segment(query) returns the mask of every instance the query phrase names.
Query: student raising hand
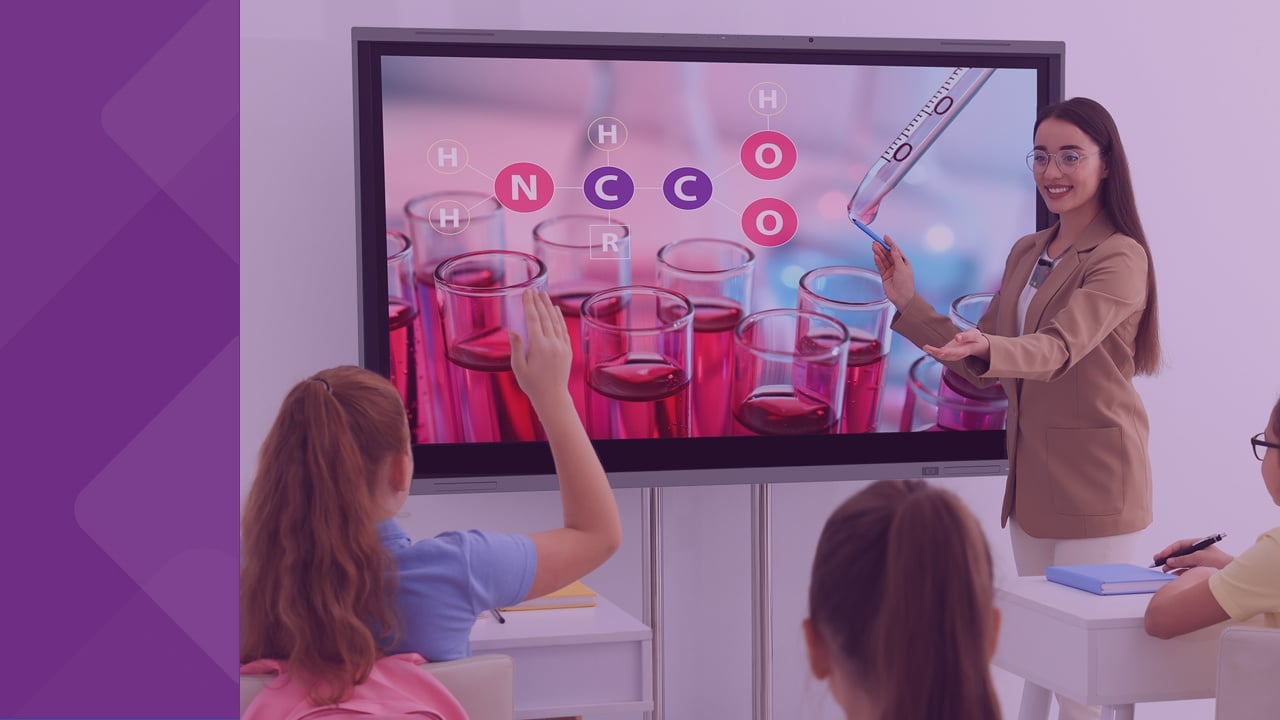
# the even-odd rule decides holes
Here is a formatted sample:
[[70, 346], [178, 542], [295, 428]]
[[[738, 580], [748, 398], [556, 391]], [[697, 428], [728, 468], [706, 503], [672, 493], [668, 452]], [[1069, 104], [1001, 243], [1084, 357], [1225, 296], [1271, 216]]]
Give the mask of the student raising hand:
[[528, 341], [527, 346], [517, 334], [511, 333], [513, 371], [521, 388], [529, 398], [545, 431], [551, 450], [561, 491], [564, 527], [535, 533], [531, 537], [536, 548], [537, 564], [528, 597], [537, 597], [556, 590], [580, 578], [600, 565], [616, 551], [621, 541], [621, 523], [611, 487], [574, 405], [567, 386], [573, 350], [561, 310], [554, 306], [546, 293], [529, 289], [523, 296]]
[[242, 520], [245, 559], [240, 574], [241, 662], [283, 658], [303, 681], [312, 706], [331, 704], [347, 697], [385, 655], [417, 653], [432, 661], [456, 660], [470, 654], [469, 636], [479, 614], [551, 592], [579, 579], [606, 561], [621, 544], [621, 526], [612, 488], [572, 402], [568, 386], [573, 351], [564, 319], [545, 293], [530, 290], [523, 298], [527, 331], [525, 338], [510, 334], [513, 372], [536, 412], [547, 437], [562, 495], [562, 526], [531, 534], [438, 528], [435, 536], [414, 541], [397, 520], [409, 496], [416, 461], [430, 470], [435, 449], [414, 449], [400, 391], [386, 378], [361, 367], [340, 367], [321, 371], [295, 385], [286, 396], [261, 449], [259, 465]]

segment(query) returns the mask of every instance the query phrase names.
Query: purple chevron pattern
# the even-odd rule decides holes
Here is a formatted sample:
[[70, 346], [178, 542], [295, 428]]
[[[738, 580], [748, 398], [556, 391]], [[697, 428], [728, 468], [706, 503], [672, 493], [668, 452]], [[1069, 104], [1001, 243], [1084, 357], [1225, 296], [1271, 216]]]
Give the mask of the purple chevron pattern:
[[0, 277], [0, 574], [5, 580], [0, 618], [0, 718], [235, 717], [237, 656], [239, 151], [238, 62], [239, 7], [233, 0], [144, 0], [130, 3], [26, 3], [6, 11], [6, 41], [0, 44], [0, 64], [7, 68], [3, 122], [6, 218]]

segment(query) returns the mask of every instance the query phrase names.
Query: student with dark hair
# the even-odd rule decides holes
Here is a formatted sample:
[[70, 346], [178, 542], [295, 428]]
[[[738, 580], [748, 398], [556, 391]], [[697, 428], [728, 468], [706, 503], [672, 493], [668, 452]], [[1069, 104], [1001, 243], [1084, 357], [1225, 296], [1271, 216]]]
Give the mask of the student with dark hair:
[[815, 552], [809, 596], [809, 617], [802, 623], [813, 674], [827, 683], [849, 720], [998, 720], [1001, 714], [987, 666], [996, 648], [1000, 619], [994, 601], [992, 566], [988, 545], [975, 519], [953, 494], [917, 480], [877, 481], [842, 504], [826, 521]]
[[331, 705], [348, 697], [385, 654], [415, 653], [437, 662], [469, 655], [469, 634], [480, 613], [546, 594], [577, 580], [606, 561], [622, 541], [618, 511], [606, 476], [576, 412], [568, 390], [571, 350], [564, 318], [544, 293], [529, 292], [523, 298], [529, 342], [511, 333], [513, 372], [545, 428], [560, 483], [565, 525], [529, 536], [479, 531], [448, 532], [414, 543], [394, 519], [408, 497], [412, 471], [409, 427], [400, 394], [386, 378], [361, 368], [343, 367], [322, 371], [296, 385], [288, 394], [265, 441], [243, 517], [244, 557], [240, 580], [241, 663], [267, 658], [287, 661], [289, 674], [304, 681], [312, 704]]
[[[1280, 629], [1280, 526], [1260, 535], [1255, 544], [1235, 558], [1214, 545], [1190, 554], [1167, 559], [1165, 568], [1182, 571], [1180, 576], [1160, 589], [1152, 598], [1145, 615], [1145, 626], [1148, 633], [1159, 638], [1171, 638], [1230, 619], [1245, 620], [1261, 615], [1265, 624]], [[1273, 502], [1280, 506], [1280, 399], [1273, 408], [1266, 429], [1252, 438], [1253, 452], [1260, 461], [1263, 482]], [[1179, 540], [1152, 556], [1154, 561], [1194, 544], [1199, 538]]]

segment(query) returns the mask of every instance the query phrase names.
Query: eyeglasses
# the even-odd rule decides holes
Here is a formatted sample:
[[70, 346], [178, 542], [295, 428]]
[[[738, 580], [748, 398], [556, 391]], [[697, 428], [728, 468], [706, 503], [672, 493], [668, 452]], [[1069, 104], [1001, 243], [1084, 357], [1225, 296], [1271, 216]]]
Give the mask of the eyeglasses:
[[1073, 150], [1064, 150], [1057, 153], [1048, 153], [1042, 150], [1033, 150], [1026, 157], [1027, 166], [1034, 174], [1041, 174], [1047, 169], [1050, 157], [1054, 159], [1059, 170], [1064, 173], [1072, 173], [1084, 159], [1104, 154], [1100, 151], [1090, 154], [1086, 154]]
[[1263, 460], [1267, 451], [1267, 448], [1280, 449], [1280, 444], [1270, 443], [1265, 440], [1265, 431], [1254, 436], [1251, 441], [1255, 456], [1259, 461]]

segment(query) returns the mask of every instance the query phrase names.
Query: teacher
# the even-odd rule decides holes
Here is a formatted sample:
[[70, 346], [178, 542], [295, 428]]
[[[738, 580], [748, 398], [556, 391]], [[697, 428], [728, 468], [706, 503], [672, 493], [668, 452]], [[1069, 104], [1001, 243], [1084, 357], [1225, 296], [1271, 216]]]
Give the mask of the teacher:
[[1008, 256], [1001, 286], [976, 328], [961, 332], [915, 293], [912, 264], [891, 241], [892, 252], [872, 244], [887, 296], [897, 309], [892, 328], [979, 387], [1001, 381], [1010, 400], [1007, 429], [1009, 472], [1000, 523], [1009, 526], [1019, 575], [1042, 575], [1047, 565], [1128, 561], [1136, 552], [1136, 533], [1150, 524], [1152, 511], [1147, 416], [1132, 377], [1155, 372], [1159, 364], [1156, 288], [1150, 251], [1137, 211], [1126, 156], [1113, 118], [1099, 103], [1085, 98], [1075, 98], [1043, 109], [1034, 125], [1034, 148], [1026, 157], [1042, 199], [1058, 221], [1050, 228], [1017, 240]]
[[[1098, 102], [1077, 97], [1043, 109], [1034, 126], [1034, 147], [1026, 158], [1042, 199], [1058, 220], [1051, 228], [1019, 239], [1008, 254], [1001, 286], [976, 329], [961, 331], [916, 294], [911, 263], [888, 237], [891, 251], [872, 244], [887, 297], [897, 309], [891, 328], [979, 387], [1000, 381], [1009, 398], [1007, 433], [1009, 468], [1000, 523], [1009, 527], [1015, 563], [1019, 575], [1043, 575], [1049, 565], [1132, 562], [1137, 552], [1137, 535], [1153, 519], [1147, 412], [1132, 382], [1135, 375], [1153, 374], [1160, 360], [1155, 279], [1150, 250], [1137, 211], [1127, 159], [1113, 118]], [[1099, 710], [1059, 696], [1060, 718], [1097, 717]]]

